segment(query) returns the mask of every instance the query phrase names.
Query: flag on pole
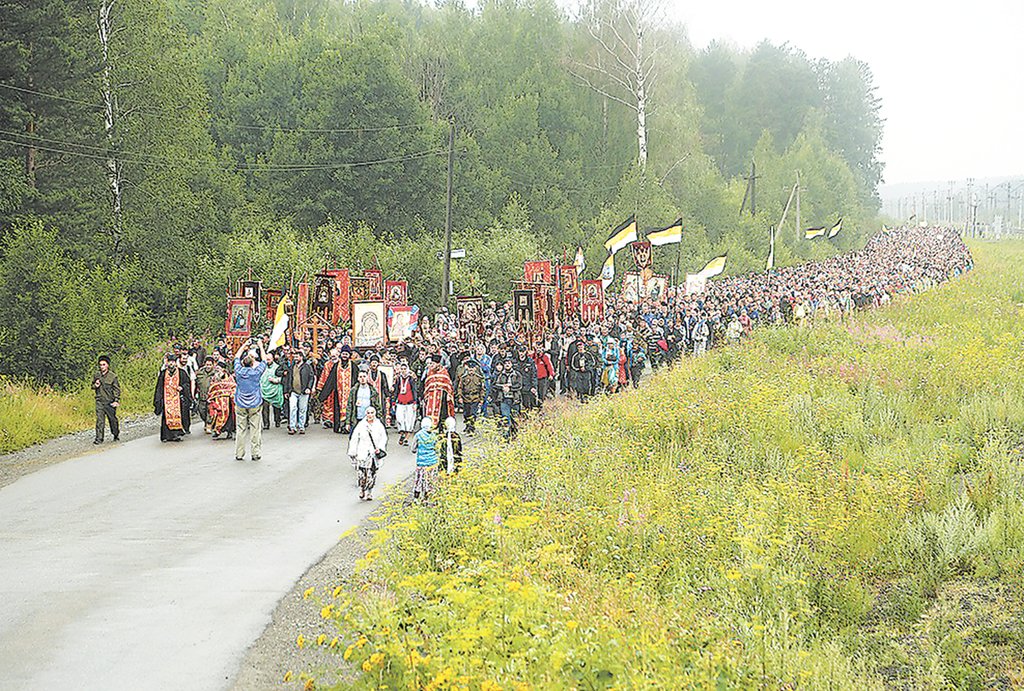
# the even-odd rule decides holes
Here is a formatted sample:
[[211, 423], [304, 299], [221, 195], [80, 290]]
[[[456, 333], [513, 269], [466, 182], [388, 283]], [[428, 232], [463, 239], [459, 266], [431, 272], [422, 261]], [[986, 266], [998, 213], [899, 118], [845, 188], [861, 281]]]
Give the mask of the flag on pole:
[[614, 266], [614, 254], [610, 253], [603, 265], [601, 273], [602, 288], [606, 290], [613, 280], [615, 275]]
[[269, 350], [273, 350], [284, 345], [286, 341], [285, 335], [289, 324], [289, 319], [285, 310], [285, 306], [288, 297], [286, 292], [279, 301], [270, 340]]
[[629, 218], [613, 230], [611, 234], [604, 244], [605, 247], [612, 256], [619, 250], [638, 239], [637, 232], [637, 226], [635, 216], [631, 215]]
[[673, 224], [665, 228], [653, 231], [648, 233], [646, 239], [650, 242], [652, 246], [659, 246], [681, 242], [682, 230], [682, 219], [677, 219]]
[[843, 219], [841, 217], [836, 224], [829, 230], [828, 235], [829, 239], [833, 238], [841, 231]]
[[575, 264], [577, 271], [577, 277], [582, 277], [586, 264], [583, 247], [579, 244], [577, 247], [574, 264]]
[[706, 279], [719, 275], [724, 271], [726, 263], [727, 255], [721, 255], [707, 263], [704, 268], [700, 271], [698, 275]]
[[824, 236], [827, 230], [824, 226], [820, 227], [810, 228], [805, 230], [805, 239], [814, 239], [819, 237]]
[[766, 263], [766, 273], [774, 269], [774, 264], [775, 256], [774, 258], [775, 240], [775, 228], [771, 226], [770, 237], [770, 247]]

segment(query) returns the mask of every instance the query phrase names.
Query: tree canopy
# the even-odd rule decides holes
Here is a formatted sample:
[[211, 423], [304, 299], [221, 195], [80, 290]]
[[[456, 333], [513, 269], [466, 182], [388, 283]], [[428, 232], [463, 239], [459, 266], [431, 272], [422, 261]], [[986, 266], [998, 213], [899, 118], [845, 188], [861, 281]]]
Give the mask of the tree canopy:
[[[593, 5], [573, 16], [551, 0], [488, 0], [471, 9], [459, 3], [302, 0], [0, 0], [0, 268], [7, 280], [0, 290], [7, 305], [45, 270], [81, 292], [102, 273], [127, 299], [109, 319], [154, 333], [216, 330], [223, 321], [223, 298], [232, 281], [250, 268], [268, 285], [278, 285], [333, 260], [359, 269], [377, 261], [387, 273], [410, 278], [412, 297], [428, 311], [439, 303], [440, 266], [436, 259], [445, 219], [445, 171], [449, 122], [456, 124], [453, 219], [457, 242], [469, 252], [453, 271], [457, 294], [475, 290], [503, 299], [524, 258], [570, 254], [582, 243], [592, 272], [599, 271], [606, 233], [626, 215], [636, 212], [642, 229], [684, 219], [681, 265], [693, 270], [722, 248], [730, 248], [730, 271], [762, 269], [769, 227], [777, 221], [799, 170], [807, 225], [844, 219], [844, 233], [833, 243], [807, 244], [796, 232], [780, 233], [776, 256], [782, 264], [850, 247], [864, 237], [877, 211], [882, 121], [869, 67], [852, 57], [836, 62], [812, 59], [794, 47], [766, 42], [746, 51], [719, 42], [695, 51], [682, 26], [663, 21], [650, 0]], [[644, 12], [644, 160], [639, 159], [636, 103], [615, 96], [616, 60], [629, 66], [637, 42], [602, 42], [601, 26], [613, 27], [629, 9]], [[739, 214], [751, 161], [758, 165], [758, 215]], [[89, 361], [100, 344], [84, 336], [59, 354], [73, 363]], [[32, 356], [21, 349], [0, 364], [0, 373], [25, 374]], [[4, 352], [25, 336], [17, 325], [0, 332]], [[660, 252], [657, 267], [666, 271], [675, 261], [675, 252]], [[72, 309], [69, 297], [30, 310]], [[26, 267], [42, 242], [52, 256]], [[96, 20], [106, 11], [110, 30], [105, 38]], [[52, 377], [57, 384], [72, 378], [75, 366]], [[51, 267], [54, 256], [67, 259], [64, 271]]]

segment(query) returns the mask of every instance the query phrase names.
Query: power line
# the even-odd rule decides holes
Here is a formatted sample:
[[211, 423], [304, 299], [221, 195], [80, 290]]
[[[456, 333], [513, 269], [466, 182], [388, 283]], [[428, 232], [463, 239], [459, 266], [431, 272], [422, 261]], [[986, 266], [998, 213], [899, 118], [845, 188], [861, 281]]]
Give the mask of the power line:
[[[222, 170], [235, 170], [241, 172], [310, 172], [324, 170], [364, 167], [381, 164], [402, 162], [416, 160], [446, 153], [445, 151], [435, 150], [365, 161], [346, 162], [327, 164], [299, 164], [263, 165], [251, 164], [239, 166], [227, 166], [212, 162], [210, 164]], [[0, 138], [0, 143], [21, 147], [29, 147], [55, 154], [75, 156], [88, 159], [105, 161], [113, 156], [118, 158], [118, 162], [123, 164], [154, 167], [166, 167], [170, 163], [182, 163], [183, 159], [167, 159], [163, 161], [131, 159], [122, 156], [116, 152], [96, 153], [69, 150], [28, 142]]]
[[[245, 125], [229, 123], [229, 127], [247, 130], [269, 130], [288, 133], [352, 134], [367, 132], [376, 132], [418, 128], [424, 126], [422, 122], [363, 127], [339, 128], [316, 128], [286, 127], [274, 125]], [[105, 110], [106, 106], [102, 104], [89, 102], [54, 94], [25, 88], [6, 83], [0, 82], [1, 87], [24, 93], [62, 101], [79, 105], [98, 110]], [[172, 114], [174, 110], [159, 110], [147, 108], [129, 108], [130, 112], [159, 116], [166, 116]]]

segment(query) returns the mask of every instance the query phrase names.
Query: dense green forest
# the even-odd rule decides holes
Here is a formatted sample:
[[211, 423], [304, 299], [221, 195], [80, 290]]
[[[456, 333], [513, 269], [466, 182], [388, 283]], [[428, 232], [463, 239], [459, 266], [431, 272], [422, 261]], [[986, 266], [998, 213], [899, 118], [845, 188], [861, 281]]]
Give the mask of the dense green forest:
[[[718, 43], [697, 51], [656, 0], [596, 1], [570, 12], [549, 0], [488, 0], [471, 9], [458, 2], [290, 0], [0, 0], [0, 296], [7, 311], [0, 327], [0, 373], [60, 385], [78, 378], [98, 350], [133, 351], [158, 336], [215, 330], [223, 323], [224, 292], [248, 269], [267, 284], [280, 284], [329, 262], [361, 268], [377, 261], [388, 274], [409, 278], [413, 299], [430, 311], [439, 302], [449, 123], [455, 124], [453, 225], [456, 245], [469, 252], [452, 267], [456, 293], [481, 291], [501, 299], [524, 259], [587, 248], [589, 272], [599, 271], [604, 237], [626, 215], [636, 212], [641, 229], [684, 219], [681, 266], [692, 271], [717, 252], [729, 250], [730, 273], [763, 267], [769, 227], [778, 220], [799, 170], [805, 226], [844, 219], [844, 233], [828, 243], [803, 242], [793, 228], [779, 235], [777, 262], [785, 264], [848, 249], [870, 232], [878, 209], [879, 147], [882, 125], [869, 67], [851, 57], [838, 62], [815, 59], [790, 46], [764, 43], [749, 51]], [[752, 160], [757, 164], [757, 214], [739, 213]], [[675, 263], [674, 251], [657, 256], [662, 270]]]

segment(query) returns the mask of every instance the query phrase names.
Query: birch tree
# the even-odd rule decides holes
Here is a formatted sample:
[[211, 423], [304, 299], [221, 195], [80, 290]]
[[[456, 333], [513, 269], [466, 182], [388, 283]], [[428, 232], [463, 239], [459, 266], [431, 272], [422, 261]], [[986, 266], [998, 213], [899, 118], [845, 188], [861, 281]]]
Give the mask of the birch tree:
[[116, 25], [115, 6], [118, 0], [101, 0], [97, 15], [97, 25], [101, 56], [101, 91], [106, 142], [109, 149], [105, 162], [106, 176], [111, 197], [112, 225], [111, 232], [115, 254], [119, 251], [123, 230], [123, 194], [124, 180], [122, 166], [116, 154], [117, 137], [116, 126], [119, 115], [118, 110], [117, 88], [114, 81], [114, 70], [111, 53], [111, 46], [114, 34], [120, 30]]
[[594, 2], [582, 8], [581, 17], [594, 44], [594, 55], [588, 60], [571, 60], [569, 68], [574, 77], [597, 93], [630, 109], [636, 115], [637, 161], [641, 170], [646, 170], [648, 155], [648, 119], [651, 114], [650, 95], [657, 78], [656, 57], [661, 46], [656, 37], [656, 30], [665, 17], [664, 0], [611, 0], [611, 2]]

